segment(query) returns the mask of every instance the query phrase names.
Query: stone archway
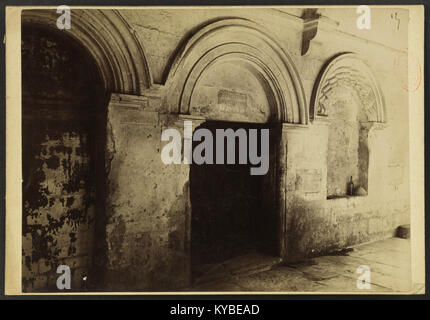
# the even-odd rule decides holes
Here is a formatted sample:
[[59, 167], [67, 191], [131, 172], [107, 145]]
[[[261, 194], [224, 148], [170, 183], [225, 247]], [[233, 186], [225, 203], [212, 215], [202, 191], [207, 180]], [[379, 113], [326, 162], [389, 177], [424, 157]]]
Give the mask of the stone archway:
[[[112, 93], [117, 93], [139, 95], [146, 89], [152, 85], [152, 76], [147, 62], [145, 56], [144, 49], [135, 36], [126, 22], [117, 10], [81, 9], [71, 9], [71, 29], [66, 29], [61, 31], [73, 38], [85, 48], [93, 58], [96, 63], [102, 77], [107, 92]], [[56, 22], [59, 16], [55, 10], [40, 9], [22, 10], [22, 23], [26, 24], [39, 25], [57, 31]]]
[[369, 189], [368, 178], [371, 145], [369, 146], [368, 139], [370, 131], [377, 124], [383, 124], [386, 120], [386, 114], [383, 96], [378, 84], [370, 68], [364, 60], [354, 53], [342, 53], [332, 58], [322, 70], [315, 85], [312, 99], [311, 112], [313, 119], [326, 119], [329, 125], [328, 134], [327, 169], [327, 199], [346, 196], [346, 185], [350, 178], [354, 180], [356, 188], [361, 187], [360, 194], [367, 193]]
[[[62, 84], [61, 80], [69, 77], [72, 82], [62, 89], [67, 99], [54, 100], [44, 97], [35, 100], [33, 91], [28, 94], [28, 99], [23, 102], [23, 121], [31, 124], [23, 135], [24, 145], [35, 148], [39, 145], [42, 151], [35, 155], [41, 161], [34, 161], [41, 168], [26, 168], [35, 173], [47, 171], [51, 174], [64, 177], [56, 182], [66, 188], [79, 188], [78, 178], [85, 182], [81, 189], [83, 195], [75, 196], [64, 191], [65, 197], [59, 205], [55, 198], [55, 192], [50, 196], [46, 196], [45, 191], [49, 191], [50, 183], [33, 183], [24, 172], [25, 183], [36, 186], [43, 202], [35, 203], [30, 211], [39, 216], [39, 220], [24, 230], [28, 234], [42, 232], [44, 239], [38, 243], [43, 246], [39, 251], [52, 253], [51, 257], [41, 257], [42, 262], [35, 261], [35, 266], [26, 256], [35, 245], [25, 239], [24, 267], [33, 269], [23, 277], [28, 280], [26, 290], [46, 289], [46, 281], [39, 280], [48, 278], [48, 286], [55, 285], [55, 269], [59, 262], [70, 264], [74, 277], [73, 287], [77, 289], [82, 288], [80, 273], [85, 273], [88, 277], [87, 285], [98, 290], [103, 280], [107, 256], [106, 239], [106, 211], [111, 210], [106, 200], [111, 188], [106, 180], [106, 171], [110, 169], [109, 159], [105, 161], [108, 101], [112, 93], [135, 95], [139, 95], [151, 86], [152, 80], [142, 47], [117, 10], [93, 10], [71, 9], [71, 30], [58, 30], [56, 26], [58, 15], [55, 10], [22, 10], [22, 25], [25, 30], [43, 30], [37, 37], [38, 41], [44, 37], [52, 40], [43, 52], [55, 49], [57, 40], [64, 47], [70, 47], [71, 57], [62, 59], [54, 54], [50, 62], [61, 66], [64, 61], [71, 61], [75, 64], [66, 71], [68, 77], [61, 77], [61, 70], [55, 70], [48, 77], [60, 77], [57, 83], [51, 83], [49, 90], [54, 91]], [[50, 132], [47, 136], [49, 141], [34, 143], [32, 131], [38, 124], [48, 130], [55, 126], [60, 132], [57, 142], [53, 141], [54, 133]], [[35, 66], [36, 73], [28, 74], [29, 69], [23, 70], [24, 80], [23, 95], [29, 87], [28, 82], [36, 77], [42, 66]], [[78, 97], [81, 92], [92, 92], [101, 99], [100, 103], [91, 103]], [[44, 113], [27, 107], [29, 101], [46, 109], [52, 108]], [[77, 225], [89, 226], [87, 231], [68, 232]], [[33, 267], [45, 262], [44, 271], [38, 273]], [[65, 158], [56, 164], [58, 153], [65, 153]], [[91, 179], [82, 178], [78, 171], [85, 175], [95, 173]], [[89, 141], [91, 152], [85, 149], [84, 141]], [[88, 81], [79, 76], [83, 75], [94, 78], [93, 81]], [[59, 206], [67, 209], [64, 214], [60, 212]], [[33, 59], [31, 55], [25, 60], [31, 63]], [[34, 115], [40, 118], [38, 122], [32, 120]], [[70, 248], [61, 248], [70, 241]], [[59, 105], [58, 110], [54, 110], [55, 102]], [[45, 226], [43, 220], [48, 219], [49, 224]], [[51, 251], [47, 250], [46, 245], [52, 246]], [[64, 137], [69, 133], [70, 142]], [[61, 145], [73, 142], [77, 145]], [[84, 126], [86, 130], [79, 130], [80, 126]], [[90, 199], [97, 197], [96, 203]], [[82, 204], [83, 208], [74, 208]], [[39, 261], [37, 252], [34, 256]], [[68, 52], [62, 52], [66, 57]], [[49, 98], [55, 98], [55, 93]], [[37, 136], [43, 134], [43, 129]], [[34, 242], [39, 240], [33, 237]]]
[[[256, 194], [260, 203], [267, 204], [267, 212], [275, 213], [266, 221], [259, 221], [260, 226], [270, 226], [270, 231], [276, 240], [266, 238], [258, 240], [270, 242], [271, 253], [279, 257], [285, 255], [285, 182], [286, 136], [281, 124], [288, 123], [305, 127], [308, 123], [308, 114], [302, 85], [293, 63], [287, 52], [280, 47], [277, 42], [269, 37], [269, 33], [256, 23], [245, 19], [224, 19], [205, 26], [190, 38], [180, 50], [169, 71], [166, 83], [167, 101], [170, 113], [180, 113], [180, 120], [192, 120], [194, 129], [198, 127], [213, 130], [217, 128], [270, 128], [271, 133], [270, 152], [270, 170], [255, 186], [256, 190], [266, 190]], [[203, 187], [198, 180], [198, 175], [222, 178], [227, 181], [222, 188], [235, 185], [223, 171], [228, 169], [222, 168], [212, 176], [209, 171], [196, 173], [197, 167], [190, 165], [190, 192], [191, 196], [189, 224], [186, 233], [191, 245], [189, 251], [193, 250], [193, 229], [197, 224], [194, 220], [196, 212], [204, 210], [203, 206], [192, 202], [204, 196]], [[225, 225], [226, 221], [218, 221], [217, 225]], [[249, 181], [243, 176], [236, 178]], [[223, 195], [214, 202], [222, 201]], [[247, 210], [239, 205], [238, 210]]]
[[282, 122], [308, 124], [308, 114], [304, 91], [298, 73], [290, 56], [276, 41], [269, 36], [270, 33], [261, 26], [247, 19], [233, 19], [225, 19], [209, 24], [201, 29], [189, 39], [179, 52], [169, 70], [166, 85], [170, 93], [168, 102], [171, 113], [191, 114], [190, 104], [196, 85], [203, 74], [216, 65], [227, 62], [237, 62], [250, 67], [250, 70], [259, 76], [270, 90], [275, 103], [276, 113], [276, 122]]
[[330, 114], [330, 93], [336, 88], [340, 86], [351, 88], [356, 92], [361, 103], [362, 112], [368, 122], [385, 122], [386, 114], [383, 96], [371, 69], [356, 53], [343, 53], [331, 58], [322, 70], [315, 84], [311, 102], [311, 116], [313, 120], [317, 115], [326, 116]]

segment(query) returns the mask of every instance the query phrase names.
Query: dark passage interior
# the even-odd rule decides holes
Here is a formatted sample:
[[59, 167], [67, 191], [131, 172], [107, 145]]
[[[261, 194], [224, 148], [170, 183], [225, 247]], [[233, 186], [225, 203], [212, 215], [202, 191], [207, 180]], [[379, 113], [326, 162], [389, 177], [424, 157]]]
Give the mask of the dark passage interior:
[[[213, 152], [214, 164], [191, 165], [190, 176], [192, 213], [191, 232], [191, 261], [193, 267], [223, 262], [231, 258], [254, 252], [261, 252], [266, 254], [279, 255], [279, 217], [276, 198], [277, 191], [276, 176], [276, 130], [267, 125], [226, 122], [206, 122], [198, 128], [207, 128], [212, 132], [213, 140]], [[239, 138], [235, 139], [236, 155], [236, 164], [216, 164], [216, 129], [225, 129], [229, 128], [235, 130], [242, 128], [246, 130], [249, 150], [249, 129], [258, 129], [258, 145], [261, 142], [261, 128], [269, 129], [269, 169], [266, 175], [250, 175], [250, 168], [260, 166], [250, 164], [248, 155], [248, 164], [238, 164]], [[227, 144], [225, 139], [224, 148], [224, 163], [226, 163]], [[258, 155], [261, 155], [261, 145], [258, 146]], [[193, 149], [199, 142], [193, 142]]]

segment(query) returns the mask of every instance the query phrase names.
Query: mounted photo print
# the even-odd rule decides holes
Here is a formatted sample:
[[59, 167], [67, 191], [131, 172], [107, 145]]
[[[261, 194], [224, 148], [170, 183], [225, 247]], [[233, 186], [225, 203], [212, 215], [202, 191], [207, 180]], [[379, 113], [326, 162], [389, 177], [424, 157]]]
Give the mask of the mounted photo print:
[[[7, 295], [116, 293], [149, 295], [304, 294], [423, 294], [424, 287], [424, 7], [416, 5], [280, 6], [187, 6], [83, 7], [62, 5], [47, 7], [6, 6], [6, 265], [5, 288]], [[201, 315], [208, 310], [172, 306], [171, 314]], [[249, 314], [258, 313], [259, 305], [246, 305]]]

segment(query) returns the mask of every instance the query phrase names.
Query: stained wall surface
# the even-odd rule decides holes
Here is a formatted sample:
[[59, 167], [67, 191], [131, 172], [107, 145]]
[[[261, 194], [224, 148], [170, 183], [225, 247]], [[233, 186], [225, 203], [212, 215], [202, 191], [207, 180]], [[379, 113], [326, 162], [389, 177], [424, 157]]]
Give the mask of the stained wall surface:
[[23, 117], [23, 237], [23, 291], [30, 291], [55, 286], [56, 272], [58, 265], [65, 264], [70, 265], [76, 287], [80, 285], [79, 279], [90, 271], [93, 254], [94, 222], [98, 207], [96, 199], [96, 163], [95, 124], [99, 95], [103, 96], [96, 68], [88, 62], [84, 51], [70, 38], [39, 28], [24, 26], [22, 39]]

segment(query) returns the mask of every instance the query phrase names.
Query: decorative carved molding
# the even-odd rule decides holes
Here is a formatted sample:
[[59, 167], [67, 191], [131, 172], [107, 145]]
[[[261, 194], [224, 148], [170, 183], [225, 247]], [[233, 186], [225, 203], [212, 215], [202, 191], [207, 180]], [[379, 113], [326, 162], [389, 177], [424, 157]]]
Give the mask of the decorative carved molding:
[[147, 97], [143, 96], [130, 95], [113, 93], [114, 94], [111, 94], [110, 104], [112, 107], [116, 107], [125, 109], [136, 110], [143, 110], [148, 109], [149, 104], [148, 99]]
[[190, 103], [193, 92], [199, 79], [205, 71], [216, 64], [223, 63], [227, 61], [242, 64], [260, 76], [270, 90], [276, 105], [276, 119], [281, 122], [308, 124], [308, 115], [303, 87], [298, 74], [290, 57], [276, 42], [268, 36], [269, 32], [265, 31], [263, 27], [247, 19], [225, 19], [210, 24], [199, 30], [180, 50], [169, 71], [166, 84], [170, 91], [168, 104], [174, 108], [171, 112], [190, 113]]
[[308, 127], [308, 126], [300, 124], [283, 123], [281, 128], [282, 132], [304, 132], [303, 129], [307, 129]]
[[319, 18], [307, 21], [304, 22], [304, 27], [302, 35], [302, 43], [301, 54], [302, 56], [306, 54], [308, 52], [311, 40], [317, 35], [318, 27], [318, 19]]
[[146, 96], [140, 96], [124, 94], [112, 93], [110, 99], [108, 106], [108, 116], [110, 125], [114, 122], [124, 125], [144, 125], [152, 127], [159, 122], [159, 111], [151, 104], [153, 104], [150, 98]]
[[368, 122], [385, 122], [385, 109], [383, 97], [378, 85], [368, 65], [355, 54], [351, 53], [344, 53], [331, 60], [322, 71], [319, 78], [320, 80], [316, 82], [313, 95], [311, 102], [311, 114], [314, 118], [328, 116], [330, 115], [330, 104], [334, 102], [330, 98], [330, 94], [336, 88], [340, 86], [350, 88], [356, 92], [360, 102], [361, 110], [366, 116]]
[[314, 43], [321, 43], [327, 41], [330, 34], [338, 27], [339, 23], [333, 20], [321, 15], [316, 13], [305, 19], [303, 26], [302, 40], [301, 55], [306, 55], [310, 52], [311, 44]]
[[55, 9], [33, 9], [22, 11], [22, 22], [25, 24], [34, 24], [39, 25], [57, 32], [63, 32], [67, 35], [73, 38], [85, 48], [87, 49], [97, 64], [101, 74], [107, 92], [111, 92], [137, 95], [141, 94], [143, 90], [150, 87], [152, 83], [152, 79], [143, 49], [137, 39], [133, 31], [125, 21], [117, 10], [79, 9], [75, 9], [71, 10], [71, 28], [59, 31], [56, 26], [58, 15]]

